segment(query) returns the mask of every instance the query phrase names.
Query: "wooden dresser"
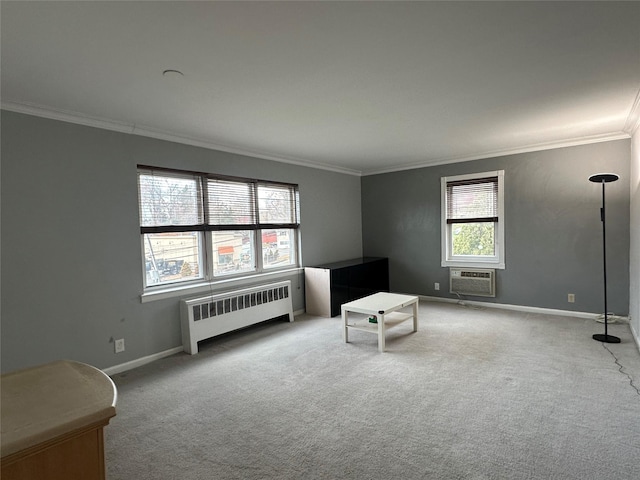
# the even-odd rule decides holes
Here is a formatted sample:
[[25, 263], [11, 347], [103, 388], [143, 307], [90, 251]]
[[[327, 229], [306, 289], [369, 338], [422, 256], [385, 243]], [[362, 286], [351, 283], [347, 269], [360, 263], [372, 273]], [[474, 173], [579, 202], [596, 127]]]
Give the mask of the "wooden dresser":
[[103, 429], [116, 413], [117, 390], [111, 379], [101, 370], [85, 364], [69, 361], [60, 361], [3, 375], [1, 381], [1, 480], [82, 480], [105, 479]]

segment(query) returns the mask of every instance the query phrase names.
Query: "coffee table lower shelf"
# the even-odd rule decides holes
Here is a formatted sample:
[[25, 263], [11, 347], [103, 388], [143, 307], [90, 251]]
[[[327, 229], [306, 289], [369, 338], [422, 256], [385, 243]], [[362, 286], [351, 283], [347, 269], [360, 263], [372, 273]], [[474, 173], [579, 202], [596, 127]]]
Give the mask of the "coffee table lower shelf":
[[[393, 312], [384, 316], [384, 320], [385, 330], [388, 330], [397, 326], [407, 320], [413, 318], [413, 314], [409, 313]], [[347, 328], [369, 332], [377, 334], [379, 328], [377, 322], [375, 323], [369, 322], [368, 317], [356, 320], [352, 323], [347, 324]]]

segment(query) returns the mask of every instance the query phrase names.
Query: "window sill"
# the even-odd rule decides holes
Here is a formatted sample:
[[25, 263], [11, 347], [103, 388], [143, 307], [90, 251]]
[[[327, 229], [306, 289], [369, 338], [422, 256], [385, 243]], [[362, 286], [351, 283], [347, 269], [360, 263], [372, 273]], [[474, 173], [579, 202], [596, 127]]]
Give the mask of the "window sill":
[[442, 267], [467, 268], [478, 268], [501, 269], [505, 269], [505, 262], [491, 262], [471, 261], [449, 260], [447, 261], [442, 261], [441, 264]]
[[236, 277], [232, 279], [218, 280], [211, 282], [206, 281], [184, 285], [175, 285], [163, 287], [156, 287], [142, 293], [140, 297], [142, 303], [146, 303], [159, 300], [194, 295], [201, 293], [217, 293], [226, 289], [230, 289], [236, 287], [241, 287], [254, 284], [262, 280], [268, 280], [291, 276], [304, 271], [300, 266], [288, 269], [271, 272], [265, 272], [244, 277]]

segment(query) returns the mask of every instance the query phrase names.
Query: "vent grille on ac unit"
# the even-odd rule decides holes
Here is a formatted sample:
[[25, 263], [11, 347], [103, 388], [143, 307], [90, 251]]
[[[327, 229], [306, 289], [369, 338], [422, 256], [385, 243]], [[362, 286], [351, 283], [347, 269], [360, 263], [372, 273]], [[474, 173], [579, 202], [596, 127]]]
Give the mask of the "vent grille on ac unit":
[[455, 294], [475, 296], [495, 297], [495, 269], [490, 269], [450, 268], [450, 292]]

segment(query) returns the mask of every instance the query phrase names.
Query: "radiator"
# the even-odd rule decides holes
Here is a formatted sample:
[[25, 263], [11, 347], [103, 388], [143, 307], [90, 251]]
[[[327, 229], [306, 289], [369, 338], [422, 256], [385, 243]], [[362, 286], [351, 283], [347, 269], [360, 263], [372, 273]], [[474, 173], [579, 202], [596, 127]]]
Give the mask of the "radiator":
[[255, 286], [239, 290], [182, 300], [181, 305], [181, 317], [182, 337], [184, 350], [192, 355], [198, 353], [198, 341], [206, 339], [280, 316], [288, 315], [291, 323], [294, 319], [291, 296], [291, 281], [285, 281], [265, 285]]
[[475, 296], [495, 297], [495, 269], [450, 268], [450, 293]]

